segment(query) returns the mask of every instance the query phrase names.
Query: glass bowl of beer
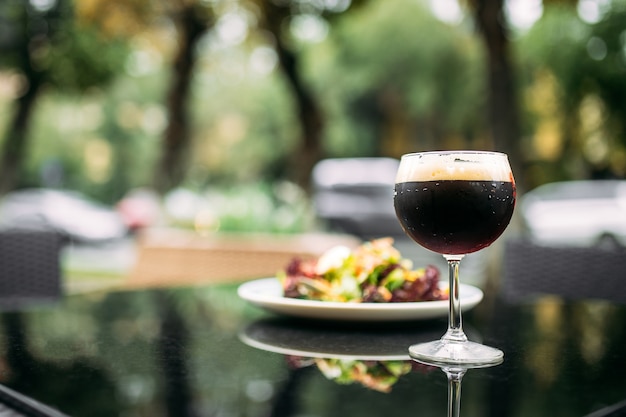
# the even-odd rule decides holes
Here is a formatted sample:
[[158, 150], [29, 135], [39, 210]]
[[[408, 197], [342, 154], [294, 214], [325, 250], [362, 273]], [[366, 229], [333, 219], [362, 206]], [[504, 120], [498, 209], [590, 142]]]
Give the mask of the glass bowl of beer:
[[464, 255], [484, 249], [497, 240], [508, 226], [514, 210], [516, 198], [516, 186], [507, 155], [503, 153], [483, 151], [430, 151], [403, 155], [398, 168], [394, 193], [394, 205], [397, 217], [405, 233], [414, 241], [425, 248], [444, 256], [448, 264], [450, 299], [448, 330], [439, 340], [413, 345], [409, 348], [409, 353], [415, 360], [425, 363], [439, 365], [488, 366], [502, 362], [504, 354], [501, 350], [468, 340], [463, 330], [459, 294], [459, 266]]

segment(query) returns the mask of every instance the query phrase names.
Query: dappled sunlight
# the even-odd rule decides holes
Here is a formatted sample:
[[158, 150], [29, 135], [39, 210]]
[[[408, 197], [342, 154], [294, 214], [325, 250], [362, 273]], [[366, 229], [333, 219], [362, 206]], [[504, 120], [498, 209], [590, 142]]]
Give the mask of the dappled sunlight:
[[165, 128], [167, 121], [163, 107], [157, 104], [142, 106], [139, 103], [132, 101], [121, 102], [115, 112], [117, 124], [124, 129], [129, 130], [135, 129], [144, 131], [149, 134], [154, 135], [161, 133]]
[[219, 19], [216, 25], [216, 30], [217, 38], [226, 46], [232, 46], [241, 44], [248, 37], [249, 27], [249, 20], [246, 16], [245, 10], [238, 9], [240, 10], [228, 12]]
[[538, 115], [537, 127], [532, 139], [533, 151], [533, 155], [539, 159], [553, 161], [559, 157], [563, 146], [561, 124], [563, 123], [558, 101], [557, 96], [558, 93], [556, 81], [551, 73], [544, 71], [539, 71], [535, 75], [533, 84], [525, 90], [525, 95], [528, 107]]
[[509, 22], [516, 28], [520, 30], [529, 30], [537, 20], [541, 18], [543, 11], [543, 4], [542, 0], [509, 0], [505, 2], [505, 11]]
[[136, 77], [145, 76], [154, 72], [159, 69], [162, 63], [162, 57], [153, 50], [143, 49], [137, 49], [130, 54], [127, 60], [125, 68], [129, 75]]
[[608, 160], [610, 149], [610, 139], [605, 130], [605, 125], [606, 121], [604, 117], [605, 110], [603, 102], [596, 96], [590, 95], [583, 100], [580, 109], [581, 132], [583, 143], [583, 151], [586, 158], [595, 165], [600, 165]]
[[249, 63], [251, 71], [254, 75], [265, 76], [270, 74], [276, 67], [278, 62], [278, 58], [274, 49], [264, 46], [260, 46], [255, 48], [251, 54]]
[[611, 0], [581, 0], [577, 2], [577, 8], [578, 14], [582, 20], [588, 23], [593, 24], [598, 23], [603, 17], [611, 2]]
[[27, 91], [28, 85], [27, 79], [20, 73], [12, 71], [0, 71], [0, 99], [5, 100], [13, 100], [22, 96]]
[[616, 307], [605, 301], [589, 301], [567, 306], [566, 302], [556, 297], [544, 297], [537, 302], [534, 311], [534, 326], [537, 331], [533, 345], [526, 359], [529, 367], [533, 369], [535, 381], [545, 388], [553, 384], [558, 378], [560, 373], [567, 372], [568, 360], [564, 356], [564, 347], [569, 343], [568, 339], [573, 336], [565, 333], [563, 329], [574, 327], [575, 334], [574, 338], [577, 351], [573, 354], [581, 357], [589, 367], [593, 368], [606, 354], [606, 350], [609, 343], [610, 328], [615, 324], [616, 316]]
[[463, 19], [465, 15], [460, 6], [458, 0], [430, 0], [429, 4], [434, 16], [444, 22], [452, 24], [459, 24]]
[[112, 165], [112, 151], [109, 143], [103, 139], [97, 138], [91, 138], [86, 144], [84, 150], [84, 157], [86, 173], [89, 179], [97, 183], [102, 183], [106, 181], [110, 178]]
[[[363, 385], [339, 386], [334, 382], [372, 381], [371, 358], [349, 362], [319, 359], [319, 370], [295, 366], [275, 351], [263, 352], [237, 338], [249, 323], [279, 310], [257, 311], [235, 292], [242, 282], [282, 275], [295, 260], [320, 259], [317, 270], [334, 261], [328, 249], [357, 247], [371, 238], [392, 238], [407, 256], [375, 270], [368, 281], [399, 276], [406, 261], [431, 272], [446, 260], [411, 243], [393, 207], [395, 177], [402, 154], [432, 150], [489, 150], [507, 153], [518, 188], [515, 228], [502, 245], [470, 256], [460, 280], [480, 287], [483, 304], [467, 314], [468, 336], [506, 352], [502, 367], [481, 370], [468, 378], [466, 411], [474, 415], [583, 415], [623, 397], [624, 383], [618, 371], [625, 336], [623, 294], [605, 271], [622, 267], [626, 227], [626, 105], [626, 9], [616, 0], [549, 1], [545, 0], [165, 0], [0, 0], [0, 227], [53, 231], [62, 241], [61, 265], [40, 264], [35, 252], [40, 238], [15, 246], [20, 264], [62, 272], [64, 298], [54, 307], [23, 314], [33, 325], [0, 339], [6, 351], [0, 362], [2, 385], [16, 376], [11, 354], [35, 353], [23, 363], [23, 387], [57, 396], [63, 389], [71, 415], [278, 416], [393, 415], [414, 409], [433, 414], [445, 402], [444, 381], [408, 362], [397, 368], [391, 394], [373, 397]], [[499, 278], [514, 270], [549, 287], [563, 277], [569, 285], [558, 288], [575, 291], [574, 270], [582, 277], [581, 299], [562, 295], [516, 301], [504, 299], [512, 281]], [[385, 280], [390, 287], [365, 301], [393, 301], [401, 281]], [[328, 276], [355, 293], [359, 283], [336, 268]], [[370, 333], [374, 325], [340, 324], [337, 332], [348, 336], [358, 326]], [[377, 330], [412, 336], [394, 320]], [[273, 297], [298, 303], [309, 301], [291, 297], [279, 285]], [[369, 335], [360, 345], [369, 349], [379, 347]], [[441, 316], [428, 316], [438, 330], [448, 311]], [[441, 295], [434, 271], [429, 288]], [[88, 403], [82, 415], [71, 408], [82, 401]], [[9, 353], [13, 337], [25, 343]], [[417, 326], [424, 336], [431, 325], [426, 321]], [[366, 320], [391, 319], [377, 312]], [[560, 262], [572, 255], [580, 264]], [[609, 295], [615, 304], [594, 299]], [[414, 306], [393, 305], [405, 313]], [[322, 339], [330, 326], [320, 325]], [[354, 311], [362, 305], [340, 305]], [[349, 317], [331, 313], [327, 319]], [[402, 356], [410, 344], [402, 342]]]
[[599, 361], [606, 353], [607, 346], [610, 338], [610, 331], [607, 332], [613, 320], [615, 310], [609, 303], [597, 302], [593, 303], [583, 304], [576, 312], [575, 320], [578, 321], [580, 328], [580, 336], [579, 341], [581, 354], [584, 359], [589, 365], [593, 365]]
[[[30, 110], [29, 141], [12, 139], [13, 108], [7, 107], [0, 122], [7, 138], [27, 144], [17, 186], [36, 184], [52, 159], [63, 175], [55, 184], [75, 188], [113, 204], [132, 188], [149, 187], [164, 195], [174, 189], [188, 189], [206, 198], [213, 191], [231, 188], [239, 193], [250, 192], [245, 184], [295, 183], [306, 194], [311, 184], [312, 165], [321, 158], [373, 156], [397, 157], [408, 151], [447, 148], [507, 148], [512, 160], [518, 160], [520, 184], [531, 176], [530, 186], [565, 177], [615, 176], [626, 172], [626, 160], [619, 102], [610, 92], [619, 86], [620, 67], [610, 66], [623, 57], [623, 30], [614, 29], [603, 21], [620, 16], [607, 0], [582, 0], [577, 7], [556, 6], [536, 0], [509, 0], [499, 12], [504, 20], [491, 23], [515, 34], [502, 40], [510, 51], [511, 81], [520, 90], [519, 137], [500, 138], [516, 125], [507, 120], [502, 132], [496, 133], [489, 103], [506, 89], [495, 87], [483, 47], [487, 47], [474, 3], [454, 0], [428, 1], [401, 0], [394, 8], [385, 2], [354, 3], [348, 0], [231, 2], [193, 1], [152, 8], [145, 2], [86, 0], [59, 10], [57, 2], [33, 2], [32, 19], [42, 23], [37, 42], [30, 38], [34, 68], [41, 73], [41, 98]], [[306, 203], [276, 203], [274, 194], [267, 205], [261, 198], [255, 213], [243, 203], [224, 214], [217, 204], [184, 217], [184, 226], [200, 232], [235, 228], [282, 230], [320, 225], [303, 222]], [[1, 62], [0, 96], [15, 108], [35, 79], [25, 66], [15, 65], [14, 52]], [[58, 38], [50, 31], [56, 27], [45, 12], [48, 3], [59, 15]], [[20, 23], [16, 20], [5, 31], [15, 38]], [[7, 51], [21, 47], [18, 41], [7, 46]], [[161, 172], [173, 182], [160, 183]], [[493, 112], [515, 107], [501, 104]]]
[[589, 55], [593, 60], [600, 61], [607, 57], [607, 46], [604, 40], [599, 37], [591, 37], [587, 43], [587, 51]]
[[99, 27], [102, 32], [108, 36], [113, 37], [133, 35], [141, 31], [145, 22], [150, 16], [148, 3], [144, 3], [137, 1], [113, 2], [105, 0], [83, 0], [75, 2], [75, 9], [78, 21], [89, 23]]
[[204, 208], [197, 211], [195, 218], [194, 225], [194, 229], [199, 235], [203, 236], [207, 236], [212, 233], [219, 231], [220, 227], [220, 223], [219, 216], [216, 215], [214, 211], [208, 208]]
[[171, 58], [176, 48], [176, 32], [171, 23], [161, 22], [158, 26], [137, 34], [130, 39], [130, 43], [131, 49], [125, 63], [125, 71], [132, 77], [145, 77], [157, 73]]
[[313, 14], [303, 14], [293, 18], [290, 23], [290, 29], [295, 36], [302, 41], [311, 42], [320, 42], [324, 40], [328, 34], [329, 30], [328, 23], [320, 17]]
[[537, 305], [535, 315], [535, 326], [538, 330], [539, 335], [533, 349], [531, 349], [526, 360], [529, 365], [534, 371], [534, 375], [538, 383], [544, 387], [551, 384], [557, 378], [559, 369], [554, 365], [559, 362], [553, 359], [560, 354], [562, 344], [565, 336], [560, 330], [562, 327], [562, 304], [557, 298], [547, 298]]
[[229, 187], [216, 187], [200, 192], [182, 188], [175, 189], [164, 197], [163, 208], [167, 221], [167, 225], [195, 231], [201, 235], [217, 232], [228, 232], [276, 233], [280, 234], [305, 232], [310, 230], [313, 219], [312, 207], [304, 191], [292, 183], [284, 182], [273, 184], [254, 183]]
[[533, 138], [533, 148], [536, 152], [536, 155], [541, 159], [552, 161], [556, 160], [561, 155], [562, 145], [560, 125], [560, 121], [553, 119], [551, 120], [546, 120], [540, 123]]

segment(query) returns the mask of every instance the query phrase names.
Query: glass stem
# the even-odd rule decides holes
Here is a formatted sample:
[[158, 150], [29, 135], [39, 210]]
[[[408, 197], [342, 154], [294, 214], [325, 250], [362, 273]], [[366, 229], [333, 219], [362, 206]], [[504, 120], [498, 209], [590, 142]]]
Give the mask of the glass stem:
[[466, 342], [467, 338], [462, 327], [462, 322], [459, 289], [459, 264], [464, 255], [444, 255], [448, 263], [449, 277], [449, 304], [448, 325], [448, 329], [446, 333], [443, 337], [444, 341], [455, 342]]

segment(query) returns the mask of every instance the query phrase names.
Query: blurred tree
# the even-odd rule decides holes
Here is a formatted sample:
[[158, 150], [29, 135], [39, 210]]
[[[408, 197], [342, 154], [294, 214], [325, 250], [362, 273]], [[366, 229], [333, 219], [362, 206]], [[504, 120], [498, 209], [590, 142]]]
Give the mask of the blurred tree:
[[484, 122], [476, 114], [483, 105], [481, 67], [476, 41], [463, 27], [447, 25], [433, 17], [429, 9], [416, 1], [398, 1], [395, 8], [383, 2], [374, 2], [348, 15], [334, 26], [326, 43], [310, 53], [309, 70], [330, 117], [329, 129], [326, 135], [328, 151], [332, 156], [377, 156], [381, 155], [397, 157], [406, 152], [449, 147], [485, 147]]
[[150, 183], [159, 193], [164, 193], [177, 186], [185, 179], [189, 165], [188, 156], [191, 146], [192, 134], [188, 111], [189, 99], [197, 55], [198, 42], [214, 25], [214, 11], [223, 1], [207, 2], [192, 0], [160, 1], [156, 0], [123, 0], [117, 1], [95, 0], [85, 3], [80, 9], [82, 20], [87, 21], [107, 32], [123, 33], [128, 37], [137, 36], [142, 33], [153, 31], [168, 25], [173, 25], [176, 42], [167, 94], [165, 100], [167, 119], [167, 124], [163, 133], [160, 149], [160, 158], [154, 168]]
[[114, 38], [108, 38], [94, 28], [81, 25], [75, 21], [71, 4], [66, 0], [53, 0], [46, 2], [32, 2], [28, 0], [13, 0], [0, 4], [0, 26], [2, 33], [0, 40], [0, 68], [10, 69], [18, 74], [19, 83], [14, 115], [7, 128], [0, 157], [0, 193], [19, 187], [27, 150], [30, 122], [39, 97], [45, 88], [56, 88], [71, 92], [79, 92], [111, 81], [125, 60], [126, 50], [123, 43]]
[[282, 4], [269, 0], [263, 0], [258, 2], [262, 10], [263, 24], [274, 36], [275, 42], [275, 47], [280, 65], [286, 78], [291, 86], [297, 108], [296, 111], [302, 132], [302, 137], [299, 148], [294, 152], [292, 166], [294, 180], [301, 186], [308, 187], [309, 181], [309, 174], [317, 161], [322, 157], [321, 138], [324, 127], [324, 119], [318, 101], [304, 82], [300, 71], [298, 55], [290, 44], [284, 31], [287, 22], [292, 12], [291, 5], [288, 1]]
[[[26, 0], [16, 1], [0, 6], [0, 18], [6, 21], [7, 41], [0, 46], [7, 54], [4, 59], [0, 57], [0, 65], [14, 68], [24, 77], [25, 93], [18, 99], [15, 117], [7, 132], [2, 159], [0, 189], [5, 191], [18, 186], [27, 146], [27, 131], [36, 99], [43, 86], [50, 86], [68, 92], [82, 92], [110, 81], [123, 70], [128, 51], [124, 42], [152, 27], [162, 25], [163, 18], [174, 23], [179, 34], [178, 49], [174, 62], [169, 91], [166, 99], [168, 123], [163, 136], [161, 158], [154, 171], [153, 184], [157, 190], [166, 191], [181, 182], [186, 171], [185, 152], [189, 149], [190, 135], [186, 110], [197, 42], [212, 23], [211, 7], [195, 1], [155, 2], [150, 0], [77, 2], [74, 9], [68, 0], [51, 0], [48, 6], [41, 8]], [[116, 160], [127, 161], [124, 142], [111, 147], [116, 151]]]
[[[624, 54], [626, 22], [626, 2], [616, 1], [594, 22], [581, 21], [574, 4], [546, 3], [543, 16], [520, 42], [522, 67], [536, 90], [531, 97], [536, 101], [532, 109], [536, 115], [538, 127], [529, 161], [533, 164], [532, 176], [534, 185], [551, 180], [561, 180], [575, 178], [626, 177], [626, 109], [623, 98], [626, 93], [626, 59]], [[550, 124], [559, 126], [555, 129], [541, 129]], [[545, 105], [546, 101], [555, 103], [548, 110]], [[540, 98], [537, 93], [541, 87], [543, 94]], [[553, 144], [546, 151], [546, 144]]]
[[291, 163], [291, 176], [296, 183], [307, 189], [310, 183], [310, 175], [314, 166], [324, 155], [322, 140], [324, 133], [326, 118], [319, 101], [311, 87], [306, 81], [301, 55], [301, 49], [289, 32], [290, 24], [300, 17], [333, 21], [341, 14], [360, 7], [368, 2], [368, 0], [336, 1], [324, 1], [320, 2], [303, 0], [287, 0], [283, 1], [265, 0], [255, 0], [261, 11], [262, 19], [260, 25], [272, 34], [275, 41], [274, 45], [282, 71], [291, 88], [296, 106], [295, 110], [300, 124], [301, 132], [301, 139], [299, 147], [294, 151]]
[[511, 60], [509, 37], [505, 15], [503, 12], [504, 0], [468, 0], [472, 8], [475, 21], [483, 40], [486, 52], [488, 89], [488, 113], [489, 126], [495, 149], [508, 154], [513, 171], [518, 174], [516, 180], [520, 188], [524, 187], [522, 152], [520, 126], [520, 110], [516, 88], [514, 65]]
[[592, 93], [597, 94], [603, 104], [599, 110], [605, 111], [600, 132], [590, 132], [589, 140], [594, 141], [594, 133], [601, 135], [599, 146], [603, 143], [609, 151], [595, 157], [588, 155], [593, 166], [592, 176], [613, 176], [626, 177], [626, 103], [624, 99], [626, 92], [626, 3], [622, 1], [616, 1], [605, 17], [596, 24], [592, 25], [590, 37], [584, 45], [586, 54], [585, 66], [588, 67], [587, 78], [582, 84], [591, 84]]
[[199, 2], [180, 0], [170, 4], [169, 14], [175, 24], [178, 34], [178, 48], [173, 65], [173, 72], [171, 77], [167, 99], [168, 124], [164, 133], [161, 151], [161, 158], [156, 167], [154, 178], [154, 186], [157, 191], [164, 193], [180, 184], [184, 179], [188, 170], [188, 163], [187, 154], [190, 149], [191, 136], [187, 108], [188, 101], [196, 57], [197, 44], [202, 37], [214, 25], [214, 17], [212, 9]]
[[[164, 13], [164, 3], [159, 0], [74, 0], [75, 20], [81, 27], [91, 28], [106, 39], [117, 39], [125, 45], [127, 52], [123, 59], [114, 62], [118, 67], [114, 81], [96, 100], [101, 111], [103, 121], [97, 132], [90, 132], [84, 142], [85, 152], [84, 163], [81, 169], [83, 174], [76, 179], [75, 174], [68, 185], [82, 190], [101, 200], [111, 203], [118, 201], [131, 186], [146, 184], [146, 163], [137, 156], [146, 153], [146, 138], [137, 127], [142, 124], [142, 111], [139, 107], [160, 98], [160, 90], [153, 88], [149, 90], [157, 90], [158, 97], [142, 85], [141, 81], [128, 75], [146, 60], [141, 61], [143, 51], [137, 46], [147, 43], [146, 39], [158, 38], [154, 32], [161, 26], [155, 24]], [[100, 175], [96, 182], [89, 173], [90, 159], [107, 160], [107, 172]], [[164, 42], [161, 48], [165, 49], [168, 45]], [[131, 94], [134, 89], [142, 93]], [[124, 95], [117, 91], [124, 90]], [[96, 138], [88, 138], [95, 134]], [[101, 52], [96, 48], [95, 53]]]

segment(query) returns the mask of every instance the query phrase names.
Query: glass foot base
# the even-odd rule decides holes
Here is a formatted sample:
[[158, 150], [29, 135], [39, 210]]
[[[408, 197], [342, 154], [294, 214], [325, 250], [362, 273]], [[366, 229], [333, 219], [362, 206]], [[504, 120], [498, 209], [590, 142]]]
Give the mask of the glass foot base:
[[417, 344], [409, 347], [409, 355], [416, 361], [431, 365], [440, 366], [450, 366], [468, 368], [474, 368], [487, 367], [499, 364], [503, 361], [504, 354], [501, 350], [470, 341], [460, 342], [453, 342], [441, 340]]

